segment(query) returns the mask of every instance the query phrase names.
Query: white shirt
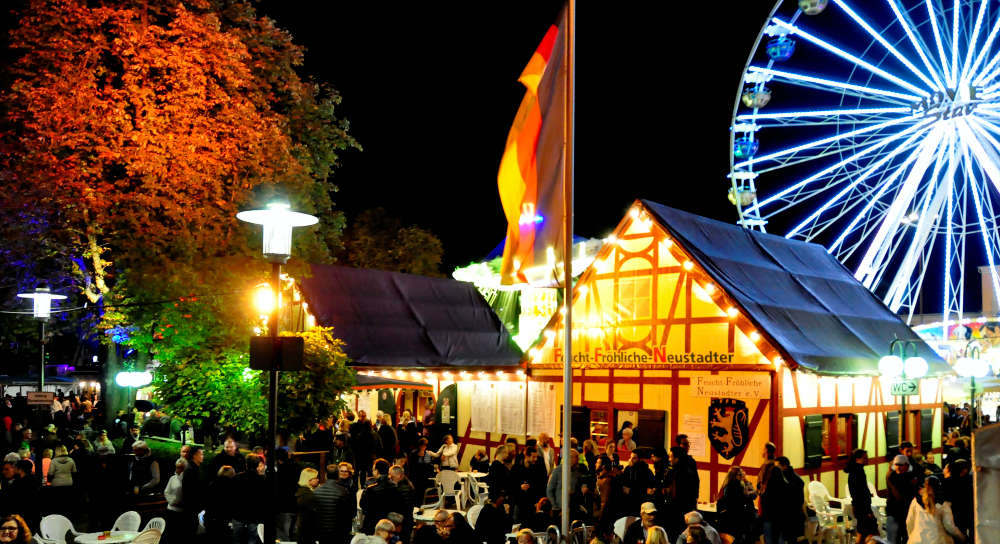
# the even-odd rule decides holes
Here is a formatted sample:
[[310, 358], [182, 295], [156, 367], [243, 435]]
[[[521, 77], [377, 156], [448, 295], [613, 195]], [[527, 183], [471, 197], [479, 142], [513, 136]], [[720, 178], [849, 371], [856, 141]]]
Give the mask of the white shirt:
[[164, 496], [167, 502], [167, 508], [172, 511], [179, 512], [183, 511], [182, 504], [182, 474], [174, 474], [169, 480], [164, 491]]
[[457, 456], [459, 451], [459, 446], [453, 442], [451, 445], [446, 444], [442, 445], [438, 452], [436, 453], [435, 457], [441, 457], [441, 466], [457, 469], [459, 465]]
[[937, 504], [933, 514], [925, 510], [915, 498], [910, 505], [906, 521], [907, 530], [909, 537], [906, 544], [952, 544], [953, 540], [949, 534], [961, 534], [954, 524], [950, 501], [942, 504]]
[[550, 447], [543, 447], [539, 446], [537, 449], [544, 463], [547, 473], [551, 473], [554, 466], [554, 448]]

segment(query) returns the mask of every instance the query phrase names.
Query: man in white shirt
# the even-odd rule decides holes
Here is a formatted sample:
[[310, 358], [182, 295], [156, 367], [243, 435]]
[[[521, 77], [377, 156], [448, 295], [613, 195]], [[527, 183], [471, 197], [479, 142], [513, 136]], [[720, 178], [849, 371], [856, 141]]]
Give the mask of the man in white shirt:
[[538, 435], [537, 443], [539, 458], [544, 464], [547, 474], [550, 474], [555, 464], [555, 456], [554, 449], [550, 445], [551, 440], [547, 433], [543, 432]]

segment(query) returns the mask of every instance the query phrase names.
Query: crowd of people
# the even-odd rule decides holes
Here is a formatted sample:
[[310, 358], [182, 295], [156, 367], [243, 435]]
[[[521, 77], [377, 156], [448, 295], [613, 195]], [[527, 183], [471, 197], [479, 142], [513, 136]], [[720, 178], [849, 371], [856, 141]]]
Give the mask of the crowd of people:
[[[371, 419], [363, 410], [318, 422], [310, 431], [285, 441], [275, 454], [279, 540], [301, 543], [504, 543], [510, 534], [520, 544], [559, 526], [563, 508], [576, 525], [592, 526], [596, 543], [612, 542], [612, 525], [621, 518], [635, 519], [625, 528], [624, 543], [794, 543], [804, 537], [809, 506], [805, 481], [773, 444], [765, 445], [763, 463], [752, 470], [733, 465], [723, 482], [713, 512], [698, 511], [699, 474], [686, 435], [675, 435], [670, 448], [640, 448], [635, 440], [640, 430], [627, 423], [606, 442], [572, 440], [568, 455], [560, 456], [556, 443], [544, 432], [521, 443], [512, 437], [490, 457], [478, 450], [469, 461], [470, 470], [483, 473], [488, 492], [472, 522], [456, 509], [420, 511], [439, 471], [460, 470], [460, 447], [446, 427], [403, 411], [398, 421], [381, 412]], [[162, 500], [168, 529], [163, 536], [168, 543], [223, 542], [258, 544], [257, 529], [271, 513], [264, 449], [245, 454], [231, 436], [209, 460], [200, 446], [183, 446], [179, 459], [156, 460], [142, 436], [157, 425], [169, 431], [169, 416], [152, 412], [141, 428], [120, 416], [106, 429], [96, 428], [101, 406], [86, 396], [59, 395], [48, 411], [29, 410], [22, 398], [7, 398], [0, 406], [0, 447], [7, 452], [0, 473], [0, 515], [10, 516], [0, 523], [0, 542], [15, 542], [36, 530], [41, 516], [52, 512], [66, 515], [87, 529], [109, 528], [120, 512]], [[866, 465], [870, 462], [864, 449], [846, 456], [845, 465], [857, 543], [934, 544], [971, 542], [973, 514], [970, 439], [962, 433], [962, 408], [955, 409], [954, 430], [946, 435], [941, 466], [905, 441], [891, 460], [892, 472], [886, 476], [885, 541], [879, 538], [881, 519], [873, 507]], [[563, 505], [561, 467], [565, 461], [570, 469], [569, 503]], [[305, 462], [309, 452], [322, 452], [325, 466]]]

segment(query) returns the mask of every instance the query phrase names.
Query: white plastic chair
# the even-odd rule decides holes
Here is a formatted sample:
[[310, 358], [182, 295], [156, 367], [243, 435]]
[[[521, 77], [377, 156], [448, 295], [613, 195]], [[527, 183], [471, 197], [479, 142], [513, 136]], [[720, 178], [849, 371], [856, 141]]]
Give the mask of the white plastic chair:
[[66, 544], [65, 538], [67, 531], [76, 536], [82, 534], [74, 529], [72, 522], [67, 517], [56, 514], [44, 516], [40, 523], [40, 532], [43, 539], [58, 544]]
[[156, 517], [149, 520], [143, 529], [145, 531], [151, 529], [155, 529], [161, 532], [161, 535], [165, 530], [165, 519], [161, 517]]
[[[816, 509], [815, 504], [811, 504], [816, 500], [824, 502], [828, 508], [827, 509], [837, 515], [843, 515], [843, 510], [842, 506], [845, 500], [830, 496], [829, 492], [824, 484], [818, 481], [811, 481], [808, 485], [808, 490], [811, 506]], [[831, 506], [830, 502], [836, 502], [841, 505], [840, 507]]]
[[471, 507], [466, 514], [466, 518], [469, 524], [474, 528], [482, 509], [483, 509], [483, 505], [478, 504]]
[[157, 544], [160, 542], [162, 535], [161, 531], [154, 529], [147, 529], [140, 533], [132, 542], [132, 544]]
[[438, 502], [432, 505], [425, 505], [420, 508], [444, 508], [448, 497], [453, 498], [457, 509], [462, 509], [463, 502], [463, 494], [461, 489], [455, 489], [461, 480], [460, 476], [454, 470], [442, 470], [437, 475], [435, 479], [438, 495]]
[[135, 511], [126, 511], [119, 516], [115, 522], [111, 530], [114, 531], [122, 531], [135, 532], [139, 531], [141, 521], [141, 517], [139, 513]]
[[826, 498], [828, 494], [810, 493], [810, 501], [816, 513], [817, 523], [814, 535], [817, 542], [825, 542], [827, 537], [832, 536], [839, 542], [843, 542], [847, 535], [846, 524], [840, 522], [845, 516], [843, 509], [833, 509]]

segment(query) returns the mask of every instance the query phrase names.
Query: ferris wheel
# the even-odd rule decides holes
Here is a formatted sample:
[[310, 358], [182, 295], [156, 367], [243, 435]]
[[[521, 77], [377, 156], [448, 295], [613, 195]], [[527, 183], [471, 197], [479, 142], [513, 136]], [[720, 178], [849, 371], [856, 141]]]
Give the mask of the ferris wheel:
[[922, 295], [931, 307], [943, 307], [944, 322], [962, 317], [966, 274], [976, 274], [975, 264], [988, 266], [994, 293], [1000, 293], [1000, 279], [994, 266], [1000, 262], [1000, 3], [984, 0], [782, 0], [775, 4], [747, 62], [733, 112], [731, 129], [729, 201], [736, 206], [741, 226], [822, 244], [894, 311], [912, 317]]

